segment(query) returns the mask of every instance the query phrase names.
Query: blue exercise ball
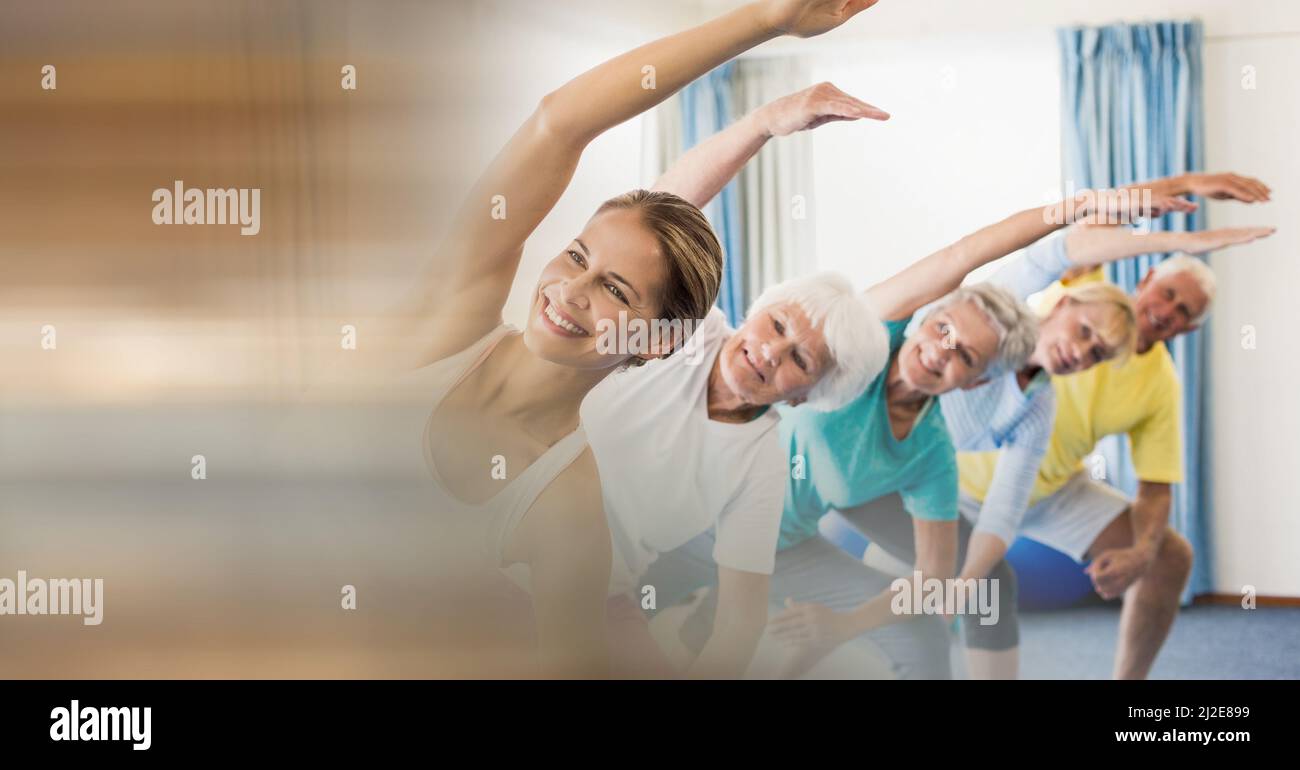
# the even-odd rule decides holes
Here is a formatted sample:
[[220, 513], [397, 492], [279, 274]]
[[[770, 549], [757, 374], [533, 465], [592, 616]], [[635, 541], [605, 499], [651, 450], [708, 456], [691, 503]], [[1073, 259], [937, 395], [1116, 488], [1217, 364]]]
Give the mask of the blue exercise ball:
[[1062, 609], [1075, 605], [1094, 592], [1091, 580], [1084, 570], [1085, 566], [1073, 560], [1070, 556], [1030, 538], [1019, 537], [1013, 543], [1006, 555], [1006, 559], [1016, 571], [1019, 597], [1018, 605], [1021, 609], [1032, 610]]

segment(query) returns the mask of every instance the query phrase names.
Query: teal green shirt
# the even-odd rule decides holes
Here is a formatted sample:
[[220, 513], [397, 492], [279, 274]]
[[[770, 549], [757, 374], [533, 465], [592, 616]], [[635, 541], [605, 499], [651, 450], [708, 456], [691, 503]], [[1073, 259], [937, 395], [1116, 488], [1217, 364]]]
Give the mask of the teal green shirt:
[[958, 477], [955, 453], [941, 409], [933, 398], [926, 403], [907, 437], [900, 441], [893, 434], [887, 412], [886, 381], [890, 367], [902, 346], [909, 319], [887, 322], [891, 350], [889, 363], [856, 400], [833, 412], [821, 412], [804, 407], [780, 407], [780, 438], [791, 460], [778, 550], [788, 548], [817, 533], [818, 520], [831, 509], [850, 509], [890, 493], [899, 493], [908, 512], [915, 518], [934, 520], [957, 519]]

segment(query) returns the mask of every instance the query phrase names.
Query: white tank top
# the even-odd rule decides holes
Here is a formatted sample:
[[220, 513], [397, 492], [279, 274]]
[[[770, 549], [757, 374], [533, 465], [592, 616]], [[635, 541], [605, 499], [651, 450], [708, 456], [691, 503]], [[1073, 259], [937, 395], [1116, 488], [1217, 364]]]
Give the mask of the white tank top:
[[436, 487], [436, 497], [443, 517], [464, 518], [465, 529], [457, 528], [459, 534], [469, 536], [474, 542], [469, 544], [492, 566], [500, 569], [524, 590], [530, 590], [529, 569], [524, 563], [506, 565], [504, 555], [506, 546], [518, 523], [549, 484], [574, 462], [587, 446], [587, 438], [581, 425], [553, 445], [488, 500], [477, 504], [464, 501], [454, 495], [440, 474], [433, 460], [432, 447], [438, 437], [429, 433], [433, 415], [447, 395], [489, 357], [497, 345], [511, 333], [519, 333], [512, 325], [502, 324], [466, 349], [414, 371], [402, 379], [401, 386], [419, 389], [426, 396], [420, 407], [426, 417], [421, 428], [421, 447], [425, 466]]

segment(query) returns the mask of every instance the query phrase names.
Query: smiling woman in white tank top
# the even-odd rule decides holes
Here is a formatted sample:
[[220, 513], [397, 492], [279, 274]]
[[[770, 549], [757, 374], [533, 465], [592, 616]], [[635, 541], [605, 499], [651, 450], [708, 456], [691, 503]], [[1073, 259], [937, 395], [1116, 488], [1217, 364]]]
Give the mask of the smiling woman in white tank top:
[[[400, 344], [400, 358], [412, 370], [400, 385], [421, 392], [428, 416], [404, 434], [419, 435], [420, 451], [438, 493], [439, 513], [466, 520], [451, 528], [467, 550], [507, 573], [531, 593], [543, 674], [597, 676], [609, 673], [609, 614], [623, 609], [609, 603], [612, 556], [596, 467], [579, 424], [579, 406], [589, 390], [615, 369], [670, 353], [680, 338], [641, 350], [607, 349], [597, 344], [602, 321], [617, 323], [621, 312], [629, 318], [684, 320], [704, 318], [717, 295], [723, 254], [716, 238], [698, 208], [671, 194], [637, 191], [606, 201], [576, 237], [547, 263], [531, 295], [527, 322], [521, 331], [502, 324], [501, 312], [519, 266], [524, 243], [565, 191], [585, 146], [604, 131], [654, 106], [699, 76], [757, 44], [784, 34], [806, 37], [826, 32], [875, 2], [871, 0], [768, 0], [752, 3], [698, 27], [649, 44], [596, 67], [546, 96], [478, 181], [435, 252], [432, 270], [395, 312], [385, 336]], [[656, 88], [641, 88], [646, 62], [654, 62]]]

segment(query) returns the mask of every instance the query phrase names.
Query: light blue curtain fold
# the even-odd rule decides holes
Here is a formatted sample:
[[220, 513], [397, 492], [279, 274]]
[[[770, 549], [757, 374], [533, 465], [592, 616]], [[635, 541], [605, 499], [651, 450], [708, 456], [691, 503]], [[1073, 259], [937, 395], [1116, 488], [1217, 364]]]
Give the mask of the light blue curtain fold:
[[[1064, 180], [1067, 190], [1111, 187], [1203, 169], [1202, 49], [1203, 33], [1200, 22], [1165, 22], [1065, 28], [1058, 31], [1062, 60], [1062, 111]], [[1196, 331], [1167, 342], [1183, 386], [1184, 483], [1175, 485], [1171, 525], [1189, 540], [1196, 552], [1195, 567], [1183, 598], [1186, 603], [1196, 594], [1211, 591], [1209, 462], [1204, 432], [1205, 332]], [[1137, 484], [1125, 437], [1110, 437], [1097, 448], [1106, 459], [1107, 481], [1132, 495]], [[1141, 277], [1170, 254], [1149, 254], [1109, 265], [1108, 278], [1127, 291], [1134, 291]], [[1171, 214], [1150, 225], [1157, 230], [1199, 230], [1205, 227], [1204, 208], [1190, 214]]]
[[[686, 86], [681, 93], [681, 110], [683, 129], [683, 152], [726, 127], [735, 119], [732, 86], [735, 62], [728, 62]], [[721, 243], [725, 257], [723, 278], [717, 304], [724, 311], [730, 324], [737, 327], [743, 320], [745, 309], [743, 282], [738, 259], [744, 252], [742, 247], [743, 225], [741, 219], [737, 181], [733, 179], [714, 200], [703, 208]]]

